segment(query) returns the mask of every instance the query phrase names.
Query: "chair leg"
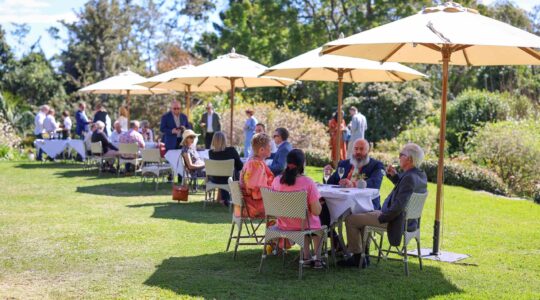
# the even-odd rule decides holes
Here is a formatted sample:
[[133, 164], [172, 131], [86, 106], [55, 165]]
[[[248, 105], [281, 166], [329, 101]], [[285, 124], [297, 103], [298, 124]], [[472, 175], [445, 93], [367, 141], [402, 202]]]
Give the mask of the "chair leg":
[[382, 247], [384, 234], [380, 234], [380, 240], [378, 250], [378, 254], [377, 263], [378, 265], [381, 259], [383, 254], [382, 251]]
[[331, 247], [330, 245], [331, 251], [331, 253], [334, 264], [334, 267], [337, 267], [336, 251], [335, 246], [333, 240], [334, 242], [334, 231], [331, 227], [330, 230], [330, 239]]
[[231, 227], [230, 235], [228, 241], [226, 249], [226, 252], [230, 251], [229, 250], [230, 245], [232, 238], [234, 230], [234, 229], [236, 222], [233, 221]]
[[120, 162], [118, 162], [117, 175], [117, 177], [119, 177], [120, 171], [120, 166], [121, 166]]
[[404, 268], [406, 276], [409, 276], [408, 263], [408, 259], [407, 248], [406, 243], [403, 247], [403, 256]]
[[418, 252], [419, 265], [421, 270], [423, 269], [423, 265], [421, 253], [420, 240], [419, 238], [415, 238], [417, 243], [417, 254]]
[[240, 242], [240, 238], [242, 230], [242, 223], [240, 223], [238, 227], [237, 237], [236, 240], [235, 248], [233, 256], [233, 260], [235, 260], [237, 255], [237, 250]]
[[265, 238], [265, 240], [263, 246], [261, 258], [259, 269], [259, 273], [261, 273], [263, 268], [263, 264], [266, 257], [266, 249], [267, 243]]
[[301, 250], [300, 250], [299, 267], [299, 280], [303, 279], [302, 278], [303, 272], [303, 262], [304, 264], [303, 258], [304, 260], [303, 253], [303, 246]]

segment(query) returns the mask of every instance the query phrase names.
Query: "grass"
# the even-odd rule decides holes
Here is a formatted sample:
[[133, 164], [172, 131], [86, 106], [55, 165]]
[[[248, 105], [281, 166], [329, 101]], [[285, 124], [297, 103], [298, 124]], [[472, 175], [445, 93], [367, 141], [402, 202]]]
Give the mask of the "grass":
[[[409, 277], [404, 277], [401, 262], [388, 261], [364, 270], [331, 268], [329, 272], [308, 270], [303, 281], [298, 281], [295, 264], [282, 269], [280, 259], [272, 257], [267, 260], [263, 274], [256, 273], [260, 256], [260, 247], [242, 247], [237, 261], [232, 261], [232, 253], [224, 253], [231, 218], [226, 208], [215, 205], [202, 209], [202, 194], [190, 196], [190, 202], [178, 204], [170, 201], [169, 186], [164, 186], [156, 193], [151, 186], [141, 187], [137, 178], [109, 176], [96, 177], [96, 173], [82, 171], [80, 165], [19, 162], [12, 163], [2, 162], [0, 169], [0, 298], [196, 298], [225, 298], [340, 299], [356, 298], [445, 299], [480, 299], [497, 298], [540, 299], [540, 206], [528, 201], [516, 201], [451, 186], [445, 188], [445, 212], [443, 249], [472, 255], [465, 262], [472, 265], [451, 264], [425, 261], [425, 270], [419, 271], [417, 261], [411, 259]], [[424, 247], [430, 247], [434, 214], [435, 185], [429, 184], [430, 195], [424, 211], [422, 229]], [[308, 167], [308, 174], [314, 178], [321, 178], [321, 169]], [[386, 180], [380, 193], [385, 197], [392, 187]]]

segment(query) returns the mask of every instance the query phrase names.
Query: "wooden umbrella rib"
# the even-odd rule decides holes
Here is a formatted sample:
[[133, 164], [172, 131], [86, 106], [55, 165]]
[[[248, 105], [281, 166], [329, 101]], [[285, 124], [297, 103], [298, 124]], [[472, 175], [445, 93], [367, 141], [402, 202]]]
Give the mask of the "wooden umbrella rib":
[[288, 85], [280, 80], [276, 79], [275, 79], [274, 80], [283, 86], [287, 86]]
[[242, 76], [241, 80], [244, 86], [244, 88], [247, 88], [248, 87], [245, 81], [245, 78], [243, 77]]
[[390, 73], [398, 78], [403, 82], [407, 81], [406, 80], [400, 76], [398, 74], [396, 71], [389, 71], [389, 73]]
[[322, 51], [323, 54], [329, 54], [336, 51], [348, 46], [350, 45], [340, 45], [338, 46], [333, 46], [330, 48]]
[[463, 50], [472, 46], [473, 45], [455, 45], [455, 46], [451, 48], [452, 53], [453, 52], [457, 52]]
[[210, 77], [206, 77], [198, 84], [196, 85], [199, 87], [201, 87], [202, 83], [203, 85], [205, 81], [206, 82], [209, 78]]
[[466, 49], [462, 49], [463, 54], [465, 59], [467, 63], [467, 67], [468, 65], [469, 67], [473, 65], [471, 63], [466, 52]]
[[526, 47], [519, 47], [519, 49], [520, 49], [528, 54], [532, 56], [538, 60], [540, 60], [540, 54], [539, 54], [530, 48]]
[[303, 71], [302, 71], [300, 75], [295, 78], [295, 80], [298, 80], [308, 72], [311, 68], [307, 68]]
[[351, 68], [348, 72], [349, 76], [350, 76], [351, 82], [355, 82], [352, 71], [354, 70], [352, 69]]
[[326, 67], [324, 67], [324, 69], [337, 73], [338, 73], [338, 70], [334, 68]]
[[402, 43], [400, 44], [384, 58], [380, 61], [383, 63], [387, 61], [397, 52], [406, 44], [404, 43]]
[[442, 48], [434, 44], [424, 43], [419, 43], [419, 45], [423, 46], [435, 51], [440, 52], [441, 52]]

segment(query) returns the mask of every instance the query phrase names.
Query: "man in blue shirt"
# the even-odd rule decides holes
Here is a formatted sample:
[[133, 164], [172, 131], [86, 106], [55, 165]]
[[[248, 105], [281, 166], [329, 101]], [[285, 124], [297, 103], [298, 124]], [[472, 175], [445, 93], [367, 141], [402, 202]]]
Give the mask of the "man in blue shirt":
[[85, 136], [85, 135], [89, 130], [89, 126], [88, 126], [90, 123], [85, 113], [86, 105], [83, 101], [79, 103], [79, 108], [75, 115], [76, 123], [76, 128], [75, 133], [79, 136], [81, 140], [84, 140]]
[[275, 176], [280, 175], [285, 168], [286, 164], [286, 158], [288, 154], [292, 149], [292, 145], [287, 141], [289, 134], [288, 130], [280, 127], [275, 130], [273, 136], [274, 141], [277, 147], [277, 151], [271, 157], [273, 160], [269, 167], [272, 172]]

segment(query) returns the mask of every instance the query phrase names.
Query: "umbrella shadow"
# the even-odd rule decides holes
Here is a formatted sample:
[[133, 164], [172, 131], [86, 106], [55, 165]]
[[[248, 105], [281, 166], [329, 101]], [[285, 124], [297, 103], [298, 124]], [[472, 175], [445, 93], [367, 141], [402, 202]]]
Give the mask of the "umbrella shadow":
[[179, 220], [183, 220], [192, 223], [219, 224], [227, 224], [231, 222], [231, 214], [227, 208], [220, 205], [208, 205], [203, 210], [203, 203], [199, 201], [194, 202], [170, 202], [150, 203], [127, 205], [130, 208], [138, 208], [153, 207], [154, 210], [151, 216], [153, 218]]
[[137, 180], [132, 182], [107, 183], [89, 186], [85, 186], [77, 187], [76, 192], [81, 193], [96, 195], [120, 197], [131, 197], [171, 195], [171, 185], [167, 183], [159, 184], [157, 192], [154, 188], [154, 183], [141, 183]]
[[15, 168], [24, 169], [65, 169], [82, 168], [82, 164], [78, 163], [70, 162], [50, 162], [44, 161], [46, 162], [26, 162], [20, 163], [15, 166]]
[[244, 250], [239, 252], [236, 260], [232, 260], [232, 252], [186, 257], [170, 257], [157, 266], [155, 271], [143, 284], [169, 290], [180, 296], [188, 296], [212, 299], [235, 298], [233, 299], [272, 298], [315, 299], [346, 299], [360, 297], [370, 299], [395, 298], [410, 299], [426, 299], [438, 296], [461, 293], [462, 291], [445, 277], [439, 266], [424, 266], [424, 270], [419, 270], [417, 264], [410, 263], [411, 273], [409, 277], [404, 276], [401, 262], [383, 262], [377, 266], [362, 270], [357, 268], [347, 269], [330, 267], [330, 271], [305, 269], [303, 280], [297, 280], [298, 272], [297, 263], [291, 261], [297, 252], [293, 251], [288, 257], [289, 262], [283, 266], [281, 258], [271, 256], [266, 259], [262, 274], [258, 273], [261, 250]]

